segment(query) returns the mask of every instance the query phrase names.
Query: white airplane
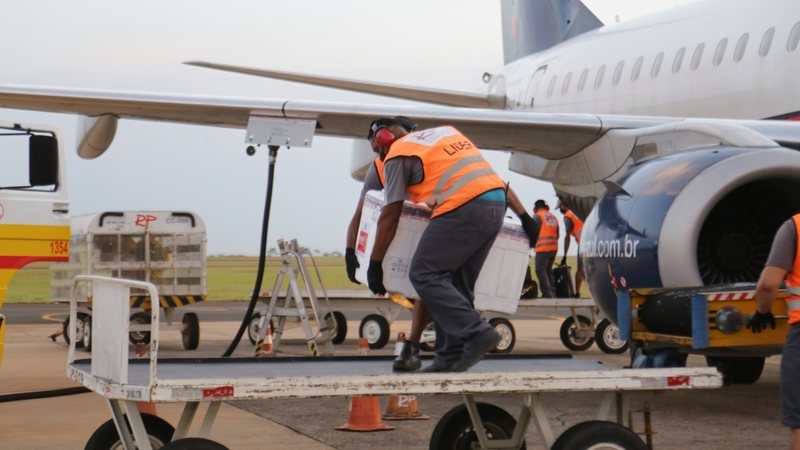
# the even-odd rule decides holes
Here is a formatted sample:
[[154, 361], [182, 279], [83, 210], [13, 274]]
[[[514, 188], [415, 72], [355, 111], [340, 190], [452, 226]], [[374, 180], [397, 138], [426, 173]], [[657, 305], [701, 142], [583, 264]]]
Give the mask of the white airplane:
[[[361, 138], [368, 123], [379, 116], [407, 115], [423, 128], [448, 123], [460, 129], [482, 148], [511, 152], [509, 166], [514, 171], [551, 182], [560, 196], [587, 219], [581, 242], [589, 290], [608, 316], [617, 319], [617, 288], [667, 288], [756, 281], [778, 225], [800, 209], [800, 139], [800, 123], [780, 119], [800, 119], [800, 92], [793, 78], [800, 70], [800, 8], [795, 0], [703, 0], [620, 24], [605, 26], [578, 0], [502, 0], [505, 66], [495, 74], [484, 74], [488, 89], [482, 94], [416, 88], [195, 61], [191, 65], [426, 102], [418, 105], [391, 106], [278, 99], [243, 99], [126, 93], [72, 89], [0, 85], [0, 107], [80, 114], [87, 117], [79, 154], [90, 159], [99, 155], [111, 144], [118, 118], [136, 118], [221, 126], [254, 127], [261, 121], [313, 127], [318, 135]], [[639, 319], [655, 332], [683, 336], [692, 334], [685, 298], [642, 309]], [[778, 346], [737, 346], [733, 356], [750, 356], [744, 370], [754, 371]]]

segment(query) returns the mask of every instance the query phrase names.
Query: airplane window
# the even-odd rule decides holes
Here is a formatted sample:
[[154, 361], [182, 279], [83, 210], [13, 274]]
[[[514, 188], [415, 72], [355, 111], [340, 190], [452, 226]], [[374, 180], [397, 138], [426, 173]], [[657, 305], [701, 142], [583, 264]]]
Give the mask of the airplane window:
[[775, 32], [775, 28], [771, 26], [765, 33], [762, 39], [759, 50], [759, 55], [764, 58], [769, 53]]
[[728, 38], [723, 38], [718, 44], [714, 56], [714, 65], [717, 66], [721, 63], [724, 57], [728, 40]]
[[602, 84], [605, 70], [606, 69], [606, 65], [602, 65], [598, 70], [594, 84], [595, 88], [599, 88]]
[[638, 57], [634, 64], [631, 75], [631, 81], [636, 81], [639, 77], [644, 60], [645, 59], [641, 56], [639, 57]]
[[651, 71], [651, 77], [654, 78], [659, 74], [660, 69], [664, 54], [665, 53], [661, 52], [659, 53], [658, 53], [654, 60], [653, 65]]
[[568, 91], [571, 80], [572, 73], [570, 71], [565, 77], [563, 82], [561, 91], [562, 95], [565, 95]]
[[800, 21], [793, 26], [793, 27], [790, 33], [789, 38], [787, 44], [787, 49], [790, 53], [796, 50], [800, 41]]
[[691, 70], [695, 70], [698, 68], [701, 61], [704, 50], [704, 43], [700, 43], [696, 48], [693, 54], [691, 62]]
[[588, 68], [583, 70], [580, 76], [578, 83], [578, 92], [581, 92], [584, 88], [586, 81], [588, 77], [589, 70]]
[[557, 76], [553, 76], [550, 81], [547, 91], [547, 97], [551, 97], [553, 93], [557, 80]]
[[622, 73], [624, 66], [624, 61], [620, 61], [616, 66], [612, 80], [613, 85], [617, 85], [619, 83]]
[[747, 45], [749, 38], [749, 33], [744, 33], [739, 39], [736, 45], [734, 52], [734, 61], [739, 62], [743, 58]]
[[674, 61], [673, 60], [673, 65], [672, 69], [673, 73], [677, 73], [681, 70], [682, 62], [686, 49], [685, 47], [681, 47], [676, 54]]

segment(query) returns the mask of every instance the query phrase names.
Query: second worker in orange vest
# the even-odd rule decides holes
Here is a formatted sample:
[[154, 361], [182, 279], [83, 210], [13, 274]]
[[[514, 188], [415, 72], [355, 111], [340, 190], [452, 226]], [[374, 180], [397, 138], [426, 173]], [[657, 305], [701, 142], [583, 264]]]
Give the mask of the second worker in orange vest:
[[534, 219], [539, 225], [540, 229], [538, 239], [535, 248], [535, 270], [543, 298], [555, 298], [555, 280], [553, 272], [553, 267], [558, 249], [559, 228], [557, 218], [550, 212], [550, 208], [544, 200], [540, 199], [534, 203]]
[[[396, 232], [404, 199], [427, 204], [432, 210], [431, 220], [420, 238], [409, 268], [409, 280], [432, 315], [436, 328], [435, 359], [423, 372], [466, 371], [499, 343], [501, 337], [486, 320], [482, 319], [474, 307], [474, 286], [484, 262], [502, 225], [506, 207], [506, 186], [472, 142], [453, 127], [447, 126], [408, 133], [398, 124], [375, 132], [376, 143], [389, 150], [384, 161], [384, 189], [386, 201], [378, 220], [377, 232], [368, 270], [369, 289], [376, 294], [384, 294], [382, 260]], [[535, 222], [522, 209], [518, 213], [526, 230], [536, 230]]]
[[566, 265], [567, 254], [570, 244], [570, 235], [574, 238], [578, 248], [577, 259], [577, 269], [575, 273], [575, 297], [580, 299], [580, 291], [583, 279], [583, 269], [582, 260], [580, 254], [580, 238], [584, 222], [574, 214], [563, 200], [559, 200], [558, 208], [564, 216], [564, 220], [565, 230], [563, 256], [560, 265]]

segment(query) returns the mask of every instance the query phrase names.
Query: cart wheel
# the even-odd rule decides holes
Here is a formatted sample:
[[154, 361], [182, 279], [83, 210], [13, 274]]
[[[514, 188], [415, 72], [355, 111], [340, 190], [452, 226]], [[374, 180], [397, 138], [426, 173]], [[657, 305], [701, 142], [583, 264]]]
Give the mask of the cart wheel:
[[369, 314], [361, 322], [359, 329], [359, 337], [366, 337], [369, 344], [369, 349], [381, 349], [386, 345], [390, 337], [390, 327], [386, 318], [378, 314]]
[[214, 441], [202, 438], [192, 437], [194, 438], [186, 438], [177, 440], [169, 443], [162, 447], [161, 450], [229, 450], [228, 448]]
[[619, 354], [624, 352], [628, 349], [629, 345], [628, 341], [620, 339], [619, 334], [619, 328], [607, 319], [603, 319], [597, 327], [595, 331], [595, 340], [598, 347], [602, 351], [607, 354]]
[[196, 313], [192, 312], [184, 314], [182, 321], [184, 327], [181, 332], [183, 345], [186, 350], [194, 350], [198, 348], [200, 335], [199, 319]]
[[91, 341], [92, 335], [92, 320], [91, 315], [87, 314], [83, 320], [83, 329], [82, 338], [80, 342], [85, 351], [90, 352], [92, 345]]
[[741, 384], [752, 384], [759, 380], [762, 373], [765, 361], [765, 357], [730, 357], [710, 356], [705, 357], [708, 366], [717, 368], [722, 373], [725, 384], [728, 385], [732, 383]]
[[[113, 418], [102, 424], [92, 435], [88, 441], [84, 450], [115, 450], [123, 448], [122, 442], [115, 425]], [[157, 416], [146, 414], [142, 414], [142, 419], [149, 438], [151, 447], [155, 450], [161, 448], [166, 444], [170, 442], [175, 430], [169, 423]], [[126, 417], [125, 421], [130, 432], [130, 426]]]
[[508, 319], [500, 317], [496, 317], [489, 320], [490, 325], [500, 334], [501, 340], [494, 349], [491, 350], [492, 353], [510, 353], [514, 347], [515, 343], [515, 329]]
[[[151, 333], [148, 331], [133, 331], [129, 333], [129, 339], [132, 344], [150, 344]], [[151, 315], [142, 311], [131, 314], [130, 318], [130, 322], [134, 324], [151, 324]]]
[[251, 317], [250, 323], [248, 327], [247, 334], [250, 341], [252, 345], [256, 345], [260, 328], [261, 314], [255, 311]]
[[347, 332], [347, 323], [345, 315], [339, 311], [333, 311], [326, 314], [325, 319], [327, 326], [331, 326], [329, 322], [332, 320], [336, 328], [336, 333], [332, 341], [335, 344], [341, 344], [345, 340]]
[[586, 421], [578, 424], [568, 429], [557, 438], [550, 450], [575, 450], [604, 449], [647, 450], [645, 443], [631, 430], [621, 425], [606, 421]]
[[[77, 336], [76, 344], [76, 348], [83, 348], [83, 334], [84, 328], [83, 324], [85, 319], [88, 315], [84, 313], [78, 312], [77, 315], [77, 328], [76, 332]], [[65, 342], [69, 345], [71, 341], [69, 321], [69, 316], [64, 320], [62, 329]]]
[[[478, 444], [478, 440], [469, 414], [465, 405], [459, 405], [445, 414], [437, 424], [432, 434], [429, 449], [434, 450], [454, 450], [469, 449]], [[516, 426], [516, 420], [507, 412], [501, 408], [487, 403], [476, 403], [488, 440], [510, 439]], [[527, 449], [524, 440], [520, 449]]]
[[[573, 317], [568, 317], [562, 324], [560, 330], [560, 337], [564, 346], [573, 351], [584, 351], [593, 345], [594, 339], [589, 332], [591, 329], [591, 320], [583, 316], [577, 316], [582, 329], [579, 329]], [[584, 336], [584, 331], [587, 334]]]
[[433, 352], [435, 344], [435, 324], [433, 321], [429, 321], [424, 328], [420, 341], [420, 346], [421, 350], [429, 352]]

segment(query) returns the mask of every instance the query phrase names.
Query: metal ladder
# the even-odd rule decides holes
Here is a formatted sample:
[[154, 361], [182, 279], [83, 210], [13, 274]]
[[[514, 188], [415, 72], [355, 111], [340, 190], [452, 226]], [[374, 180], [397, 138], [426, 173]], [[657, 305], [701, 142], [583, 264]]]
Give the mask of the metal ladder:
[[[282, 261], [270, 299], [265, 311], [261, 315], [261, 320], [255, 350], [256, 357], [260, 354], [268, 332], [268, 325], [273, 317], [277, 318], [277, 324], [272, 331], [273, 339], [272, 351], [276, 352], [279, 346], [287, 318], [297, 318], [301, 322], [307, 344], [313, 356], [332, 356], [334, 352], [333, 340], [336, 335], [336, 323], [331, 312], [318, 269], [316, 272], [318, 281], [325, 297], [327, 310], [323, 311], [320, 307], [315, 290], [296, 240], [286, 241], [279, 239], [278, 244]], [[311, 311], [309, 315], [298, 281], [298, 275], [305, 286]], [[285, 295], [281, 296], [284, 280], [288, 280]], [[283, 305], [278, 304], [282, 297]]]

